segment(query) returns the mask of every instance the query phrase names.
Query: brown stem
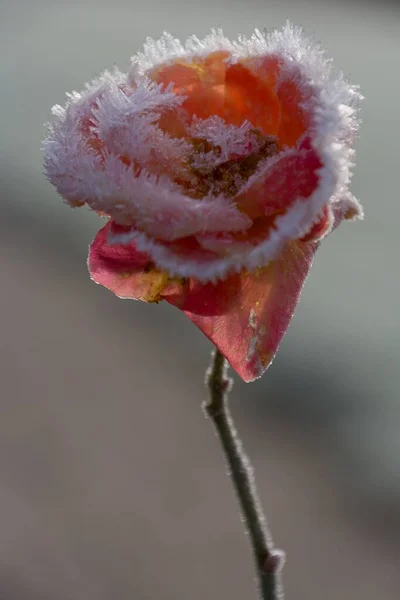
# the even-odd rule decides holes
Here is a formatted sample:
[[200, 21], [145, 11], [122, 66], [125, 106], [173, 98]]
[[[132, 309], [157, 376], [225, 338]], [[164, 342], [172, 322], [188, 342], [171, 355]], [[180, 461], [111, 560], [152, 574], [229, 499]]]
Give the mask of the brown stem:
[[258, 496], [255, 483], [254, 473], [249, 460], [244, 451], [228, 407], [228, 392], [232, 382], [227, 376], [227, 362], [219, 351], [215, 349], [212, 362], [207, 372], [206, 380], [209, 390], [209, 399], [204, 404], [205, 412], [213, 421], [224, 452], [232, 482], [237, 495], [255, 560], [259, 585], [259, 600], [283, 600], [283, 593], [280, 582], [279, 572], [283, 562], [284, 556], [282, 552], [274, 548]]

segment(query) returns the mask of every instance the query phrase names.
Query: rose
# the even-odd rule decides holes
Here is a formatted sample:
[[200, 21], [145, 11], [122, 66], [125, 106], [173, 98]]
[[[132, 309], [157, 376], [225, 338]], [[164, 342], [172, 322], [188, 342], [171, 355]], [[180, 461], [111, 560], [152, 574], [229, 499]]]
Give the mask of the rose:
[[257, 32], [250, 38], [231, 42], [215, 31], [202, 41], [192, 36], [184, 46], [167, 34], [157, 41], [147, 40], [144, 52], [133, 58], [130, 73], [105, 73], [81, 94], [72, 93], [65, 108], [54, 107], [54, 119], [45, 142], [45, 167], [48, 178], [71, 206], [87, 205], [109, 219], [90, 246], [89, 267], [92, 278], [119, 296], [153, 302], [164, 299], [181, 309], [216, 345], [243, 379], [249, 381], [261, 375], [270, 363], [289, 324], [319, 242], [344, 219], [362, 217], [361, 208], [348, 190], [352, 153], [351, 146], [357, 131], [359, 94], [327, 60], [319, 48], [312, 47], [299, 30], [287, 25], [283, 31], [265, 35]]

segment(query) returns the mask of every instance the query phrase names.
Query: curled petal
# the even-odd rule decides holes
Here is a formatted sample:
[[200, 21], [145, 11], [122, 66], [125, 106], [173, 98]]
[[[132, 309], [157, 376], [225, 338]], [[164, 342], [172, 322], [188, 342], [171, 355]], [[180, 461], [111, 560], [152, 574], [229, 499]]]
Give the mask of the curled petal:
[[108, 222], [96, 235], [89, 248], [88, 266], [91, 277], [95, 282], [104, 286], [121, 298], [141, 300], [148, 302], [155, 302], [161, 299], [160, 294], [168, 282], [168, 276], [165, 272], [155, 268], [148, 255], [137, 250], [133, 244], [128, 245], [110, 246], [108, 242], [108, 233], [112, 222]]
[[311, 228], [306, 235], [301, 238], [301, 242], [317, 241], [321, 240], [332, 228], [334, 221], [334, 217], [331, 208], [327, 205], [322, 209], [321, 215]]
[[298, 202], [287, 214], [256, 220], [253, 226], [242, 235], [223, 234], [214, 236], [202, 234], [172, 241], [154, 240], [143, 232], [132, 227], [123, 231], [111, 232], [109, 238], [111, 244], [125, 244], [134, 243], [139, 250], [150, 255], [154, 263], [173, 277], [184, 278], [193, 278], [202, 283], [215, 282], [228, 276], [246, 269], [253, 271], [268, 264], [278, 258], [289, 240], [303, 237], [310, 230], [310, 222], [314, 223], [317, 215], [312, 222], [313, 207], [304, 202]]
[[[131, 168], [112, 156], [108, 156], [101, 165], [85, 164], [85, 177], [80, 178], [78, 197], [86, 198], [87, 204], [93, 209], [109, 216], [122, 225], [130, 225], [134, 223], [151, 236], [164, 240], [172, 240], [201, 232], [212, 231], [239, 231], [247, 228], [251, 223], [249, 217], [238, 210], [231, 200], [222, 196], [214, 198], [208, 197], [198, 200], [188, 197], [172, 182], [165, 177], [158, 177], [144, 171], [136, 177]], [[92, 197], [90, 193], [94, 188], [97, 192]]]
[[[231, 276], [228, 284], [221, 282], [204, 284], [192, 279], [170, 278], [167, 273], [156, 268], [149, 255], [138, 251], [134, 242], [123, 245], [115, 244], [110, 246], [109, 239], [110, 232], [123, 234], [129, 228], [118, 226], [110, 220], [98, 233], [90, 246], [88, 264], [91, 277], [97, 283], [107, 288], [119, 297], [140, 300], [148, 302], [157, 302], [164, 299], [181, 310], [195, 312], [204, 316], [212, 316], [224, 314], [230, 309], [231, 305], [235, 301], [241, 285], [240, 275]], [[190, 249], [196, 241], [190, 239], [185, 243], [181, 241], [181, 250]]]
[[200, 244], [203, 249], [208, 250], [219, 256], [228, 256], [234, 254], [238, 254], [249, 251], [264, 242], [269, 236], [275, 225], [275, 215], [268, 217], [261, 217], [254, 220], [252, 226], [244, 232], [230, 233], [221, 232], [219, 233], [208, 233], [197, 235], [196, 239]]
[[334, 229], [344, 220], [352, 221], [364, 218], [363, 208], [355, 197], [349, 190], [346, 190], [338, 195], [332, 203], [332, 207], [334, 222]]
[[138, 251], [134, 242], [127, 245], [108, 245], [108, 235], [111, 228], [122, 233], [126, 229], [109, 222], [98, 233], [91, 245], [89, 256], [89, 269], [93, 280], [109, 289], [120, 297], [155, 302], [164, 299], [184, 312], [210, 339], [222, 352], [240, 376], [247, 382], [261, 376], [272, 360], [290, 321], [317, 248], [317, 243], [290, 242], [278, 258], [267, 266], [252, 272], [244, 270], [215, 283], [209, 282], [204, 284], [194, 279], [171, 279], [166, 272], [156, 269], [148, 254]]
[[305, 140], [298, 150], [290, 150], [281, 154], [278, 158], [267, 162], [265, 170], [249, 181], [249, 187], [236, 198], [237, 206], [247, 214], [252, 217], [268, 215], [287, 210], [296, 200], [309, 198], [319, 185], [319, 170], [323, 166], [316, 151], [308, 145]]

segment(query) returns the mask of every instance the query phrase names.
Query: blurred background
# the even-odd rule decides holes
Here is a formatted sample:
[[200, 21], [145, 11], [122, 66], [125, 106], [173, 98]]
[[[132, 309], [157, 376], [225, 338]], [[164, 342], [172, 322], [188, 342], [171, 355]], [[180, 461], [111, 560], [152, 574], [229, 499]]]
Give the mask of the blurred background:
[[235, 380], [231, 406], [257, 474], [261, 494], [277, 545], [288, 551], [284, 579], [288, 600], [398, 599], [400, 536], [400, 435], [399, 192], [400, 79], [396, 74], [400, 59], [400, 4], [387, 2], [288, 0], [130, 0], [59, 2], [52, 0], [0, 0], [0, 175], [1, 179], [0, 292], [0, 600], [137, 600], [254, 599], [253, 567], [217, 441], [200, 407], [205, 394], [203, 375], [211, 346], [198, 330], [170, 306], [123, 302], [90, 281], [86, 268], [87, 246], [101, 223], [85, 210], [73, 211], [64, 205], [42, 175], [41, 138], [53, 104], [65, 102], [64, 92], [83, 87], [84, 82], [116, 63], [123, 71], [147, 35], [157, 37], [164, 29], [183, 37], [221, 25], [230, 37], [258, 28], [281, 26], [288, 18], [316, 37], [366, 96], [353, 190], [365, 207], [366, 221], [341, 227], [321, 247], [293, 322], [272, 367], [262, 381], [246, 385]]

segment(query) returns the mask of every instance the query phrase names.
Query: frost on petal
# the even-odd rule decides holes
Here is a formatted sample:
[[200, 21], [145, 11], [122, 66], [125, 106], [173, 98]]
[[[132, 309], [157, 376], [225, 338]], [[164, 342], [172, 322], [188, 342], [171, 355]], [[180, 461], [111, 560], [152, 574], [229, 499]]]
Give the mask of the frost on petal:
[[134, 176], [131, 170], [111, 157], [106, 163], [105, 171], [99, 173], [103, 192], [102, 196], [87, 200], [90, 206], [112, 216], [117, 222], [128, 225], [133, 223], [149, 235], [160, 240], [174, 240], [201, 232], [230, 231], [244, 231], [251, 223], [250, 219], [236, 208], [232, 201], [222, 196], [216, 197], [208, 197], [197, 200], [186, 196], [175, 184], [165, 177], [157, 177], [143, 171], [138, 178]]
[[311, 220], [309, 205], [300, 201], [287, 214], [256, 220], [253, 226], [242, 234], [222, 233], [215, 235], [206, 233], [170, 241], [155, 240], [141, 231], [134, 228], [121, 232], [111, 233], [109, 240], [111, 244], [123, 244], [134, 242], [139, 250], [149, 254], [156, 265], [174, 277], [183, 278], [193, 278], [204, 284], [225, 279], [231, 274], [241, 272], [244, 268], [251, 272], [267, 265], [278, 257], [288, 241], [301, 238], [307, 234], [315, 221]]
[[63, 185], [71, 184], [70, 191], [74, 199], [85, 201], [92, 209], [109, 216], [122, 225], [135, 225], [150, 235], [158, 239], [173, 240], [200, 232], [229, 230], [238, 231], [246, 229], [251, 223], [249, 217], [239, 211], [231, 200], [222, 196], [216, 197], [208, 197], [197, 200], [185, 195], [180, 187], [167, 177], [155, 175], [144, 170], [137, 177], [132, 169], [112, 154], [104, 158], [101, 164], [88, 160], [76, 165], [77, 174], [72, 187], [71, 178], [67, 177]]
[[129, 74], [106, 73], [80, 93], [71, 93], [64, 108], [56, 106], [44, 145], [46, 175], [71, 207], [86, 205], [111, 219], [92, 242], [88, 259], [92, 278], [122, 297], [155, 302], [165, 299], [185, 312], [222, 351], [245, 381], [260, 376], [271, 360], [288, 325], [319, 241], [342, 221], [362, 218], [362, 209], [349, 191], [354, 153], [352, 148], [359, 126], [358, 105], [362, 98], [313, 41], [304, 37], [300, 29], [288, 25], [281, 31], [259, 33], [230, 42], [220, 31], [212, 31], [203, 41], [192, 35], [184, 44], [166, 33], [157, 41], [147, 39], [143, 53], [134, 58]]
[[125, 162], [151, 166], [153, 170], [167, 174], [170, 166], [179, 165], [184, 160], [187, 150], [187, 144], [182, 140], [172, 138], [158, 127], [162, 114], [167, 121], [180, 107], [182, 99], [175, 95], [169, 86], [157, 85], [146, 77], [135, 84], [134, 89], [110, 83], [93, 109], [92, 122], [92, 131], [102, 141], [108, 152], [124, 158]]
[[151, 79], [159, 84], [170, 85], [178, 97], [182, 98], [182, 106], [189, 117], [207, 118], [211, 115], [226, 117], [225, 105], [226, 103], [225, 80], [227, 65], [225, 61], [230, 54], [224, 52], [213, 52], [204, 57], [193, 57], [187, 61], [180, 60], [170, 65], [165, 64], [149, 72]]
[[334, 223], [334, 215], [332, 211], [330, 206], [326, 205], [323, 208], [319, 217], [311, 227], [309, 230], [301, 239], [302, 242], [319, 241], [323, 239], [328, 232], [330, 232]]
[[197, 159], [192, 160], [192, 165], [198, 168], [207, 166], [214, 167], [227, 161], [237, 158], [243, 157], [258, 151], [262, 146], [263, 139], [258, 131], [254, 129], [249, 121], [244, 121], [240, 127], [229, 125], [220, 117], [212, 116], [205, 119], [194, 119], [188, 132], [194, 140], [204, 140], [209, 143], [213, 150], [206, 152], [198, 152]]
[[305, 280], [310, 269], [317, 246], [315, 243], [290, 242], [278, 259], [252, 273], [244, 271], [240, 274], [240, 287], [238, 291], [236, 281], [231, 292], [232, 282], [230, 277], [219, 283], [219, 293], [227, 298], [234, 293], [235, 299], [224, 314], [207, 316], [202, 313], [201, 302], [198, 307], [193, 303], [189, 310], [183, 309], [185, 313], [221, 351], [241, 378], [248, 382], [260, 377], [270, 364], [287, 329], [298, 301]]
[[248, 69], [242, 64], [238, 63], [229, 66], [226, 72], [225, 89], [225, 118], [227, 122], [240, 126], [246, 119], [250, 121], [254, 127], [259, 128], [265, 135], [273, 135], [277, 133], [279, 126], [281, 113], [279, 100], [271, 86], [265, 81], [257, 77]]
[[[222, 282], [204, 284], [193, 279], [187, 278], [182, 279], [169, 277], [167, 273], [156, 268], [149, 255], [138, 250], [134, 241], [124, 244], [110, 244], [110, 233], [119, 234], [127, 233], [130, 228], [123, 227], [109, 221], [97, 234], [90, 247], [88, 262], [89, 270], [92, 278], [95, 282], [104, 286], [120, 297], [151, 302], [157, 302], [164, 299], [181, 310], [186, 311], [196, 311], [204, 316], [211, 316], [225, 314], [235, 300], [241, 285], [240, 275], [232, 276], [228, 285]], [[189, 239], [185, 244], [182, 240], [181, 245], [182, 253], [193, 245]]]
[[108, 222], [96, 235], [89, 248], [88, 266], [91, 277], [95, 282], [104, 286], [121, 298], [141, 300], [148, 302], [155, 302], [161, 299], [160, 295], [168, 281], [168, 274], [155, 268], [149, 256], [137, 250], [133, 244], [121, 246], [109, 246], [108, 241], [108, 233], [112, 222]]
[[322, 165], [321, 160], [314, 149], [307, 146], [307, 141], [297, 150], [292, 150], [282, 153], [267, 163], [264, 172], [257, 173], [254, 177], [250, 179], [244, 191], [235, 199], [239, 208], [254, 218], [265, 215], [269, 215], [289, 209], [296, 200], [309, 198], [319, 185], [319, 171]]
[[335, 229], [343, 220], [353, 221], [354, 220], [362, 220], [364, 216], [363, 208], [353, 194], [348, 190], [344, 190], [332, 199], [332, 208], [334, 219], [334, 225]]

